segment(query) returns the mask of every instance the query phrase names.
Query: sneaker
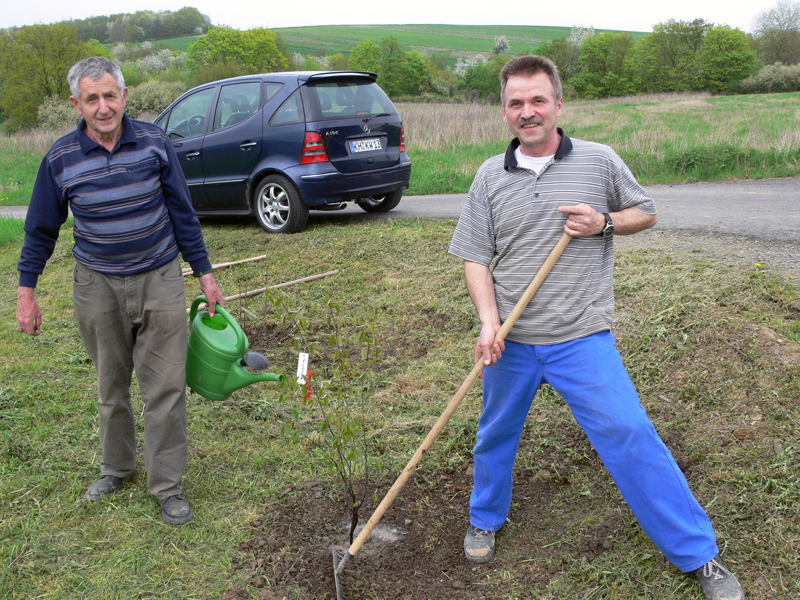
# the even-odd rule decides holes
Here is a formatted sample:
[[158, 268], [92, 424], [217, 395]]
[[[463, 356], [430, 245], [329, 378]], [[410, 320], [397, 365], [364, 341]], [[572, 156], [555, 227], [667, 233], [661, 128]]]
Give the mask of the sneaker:
[[694, 572], [700, 582], [703, 592], [708, 600], [745, 600], [744, 592], [742, 587], [734, 575], [724, 566], [719, 555], [716, 555], [712, 560]]
[[466, 557], [473, 563], [485, 563], [489, 561], [493, 558], [495, 551], [495, 532], [481, 529], [470, 525], [464, 540], [464, 548]]
[[90, 501], [99, 501], [105, 496], [110, 496], [115, 494], [122, 490], [124, 483], [133, 480], [137, 473], [135, 469], [131, 474], [125, 477], [119, 477], [111, 475], [104, 475], [91, 484], [83, 496]]
[[171, 496], [163, 500], [159, 500], [159, 503], [162, 508], [162, 518], [168, 523], [172, 525], [180, 525], [190, 522], [193, 518], [193, 511], [189, 503], [184, 496], [179, 494]]

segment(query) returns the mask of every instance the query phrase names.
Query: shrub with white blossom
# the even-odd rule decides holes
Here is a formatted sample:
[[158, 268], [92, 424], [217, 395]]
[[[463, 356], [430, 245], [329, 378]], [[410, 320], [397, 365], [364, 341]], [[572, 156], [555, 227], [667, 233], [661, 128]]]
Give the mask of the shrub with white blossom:
[[41, 127], [50, 131], [61, 132], [76, 126], [80, 118], [71, 101], [60, 98], [55, 95], [46, 99], [39, 107], [37, 112], [38, 122]]
[[488, 62], [488, 58], [482, 54], [478, 54], [468, 58], [458, 57], [454, 71], [458, 77], [463, 77], [466, 73], [468, 68], [480, 65], [484, 65]]
[[583, 27], [577, 25], [572, 27], [568, 41], [579, 47], [582, 46], [587, 39], [595, 36], [595, 30], [593, 26]]
[[492, 53], [497, 55], [508, 52], [510, 48], [509, 43], [506, 36], [499, 36], [494, 38], [494, 44], [491, 51]]
[[137, 118], [146, 113], [157, 116], [174, 100], [186, 90], [186, 86], [181, 82], [171, 82], [151, 80], [130, 89], [128, 94], [126, 111], [133, 117]]

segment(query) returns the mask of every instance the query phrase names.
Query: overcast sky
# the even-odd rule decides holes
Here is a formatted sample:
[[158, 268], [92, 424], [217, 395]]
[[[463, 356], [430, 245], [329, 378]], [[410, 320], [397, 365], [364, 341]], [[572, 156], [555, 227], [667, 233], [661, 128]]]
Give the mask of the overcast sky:
[[608, 29], [650, 32], [654, 24], [671, 19], [689, 21], [699, 18], [717, 24], [726, 24], [749, 33], [754, 18], [759, 12], [774, 7], [778, 0], [757, 0], [733, 2], [729, 0], [675, 0], [671, 2], [650, 2], [646, 0], [601, 1], [595, 0], [564, 0], [557, 2], [501, 3], [460, 0], [418, 0], [388, 1], [384, 3], [324, 0], [229, 2], [217, 0], [130, 0], [113, 6], [109, 3], [84, 0], [8, 0], [0, 12], [0, 28], [84, 18], [122, 12], [177, 10], [184, 6], [192, 6], [210, 17], [214, 25], [229, 25], [242, 30], [257, 27], [285, 27], [336, 24], [410, 24], [415, 23], [493, 25], [593, 26], [597, 29]]

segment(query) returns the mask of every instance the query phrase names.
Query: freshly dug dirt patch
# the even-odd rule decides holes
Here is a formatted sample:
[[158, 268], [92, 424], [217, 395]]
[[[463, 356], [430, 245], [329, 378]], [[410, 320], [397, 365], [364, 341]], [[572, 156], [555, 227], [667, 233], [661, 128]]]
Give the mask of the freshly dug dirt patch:
[[[508, 570], [514, 572], [513, 585], [529, 590], [543, 584], [560, 570], [564, 553], [589, 560], [614, 549], [613, 537], [632, 517], [628, 510], [586, 531], [576, 546], [565, 548], [559, 543], [581, 500], [553, 511], [553, 502], [566, 481], [553, 472], [527, 470], [516, 473], [512, 521], [497, 533], [497, 556], [487, 565], [473, 565], [463, 555], [463, 538], [468, 522], [468, 500], [472, 485], [471, 473], [452, 470], [430, 472], [420, 469], [407, 484], [379, 524], [401, 533], [399, 541], [387, 540], [375, 530], [345, 571], [345, 584], [348, 597], [354, 600], [375, 596], [388, 600], [416, 600], [422, 598], [489, 599], [502, 597], [494, 594], [492, 580], [487, 574]], [[283, 498], [266, 502], [264, 515], [252, 524], [252, 537], [242, 545], [243, 554], [236, 567], [247, 572], [252, 587], [261, 588], [261, 597], [266, 599], [290, 597], [289, 589], [297, 586], [316, 599], [336, 598], [331, 544], [347, 548], [348, 543], [341, 503], [330, 498], [323, 483], [310, 482], [288, 491]], [[393, 481], [383, 481], [377, 490], [380, 499]], [[377, 502], [371, 502], [362, 513], [363, 521], [369, 517]], [[250, 597], [242, 594], [246, 590], [233, 590], [225, 598]], [[502, 596], [511, 592], [506, 581]]]
[[[463, 539], [468, 523], [469, 496], [472, 488], [471, 467], [430, 469], [423, 464], [411, 477], [362, 548], [345, 570], [345, 585], [349, 600], [376, 598], [384, 600], [417, 600], [425, 598], [460, 600], [506, 598], [517, 592], [524, 598], [536, 589], [545, 589], [550, 580], [563, 575], [569, 563], [588, 563], [607, 553], [612, 560], [616, 540], [642, 535], [637, 523], [608, 476], [596, 477], [605, 468], [583, 432], [575, 425], [538, 433], [555, 439], [556, 443], [537, 452], [536, 468], [523, 467], [524, 459], [515, 467], [511, 517], [497, 535], [497, 555], [487, 565], [474, 565], [463, 556]], [[349, 548], [348, 532], [341, 495], [329, 482], [308, 481], [285, 491], [281, 497], [265, 500], [263, 514], [253, 522], [250, 538], [241, 545], [241, 555], [234, 568], [244, 571], [250, 588], [231, 590], [225, 599], [234, 600], [257, 588], [262, 599], [293, 598], [296, 590], [305, 598], [327, 599], [336, 598], [331, 546]], [[695, 475], [695, 463], [684, 455], [682, 435], [673, 432], [664, 439], [690, 483]], [[364, 524], [394, 481], [393, 475], [374, 484], [375, 492], [359, 513]], [[526, 427], [520, 446], [530, 446], [536, 434]], [[586, 487], [582, 493], [575, 493], [575, 481]], [[588, 510], [595, 515], [593, 521], [583, 521]], [[379, 535], [379, 527], [386, 527], [392, 535]]]

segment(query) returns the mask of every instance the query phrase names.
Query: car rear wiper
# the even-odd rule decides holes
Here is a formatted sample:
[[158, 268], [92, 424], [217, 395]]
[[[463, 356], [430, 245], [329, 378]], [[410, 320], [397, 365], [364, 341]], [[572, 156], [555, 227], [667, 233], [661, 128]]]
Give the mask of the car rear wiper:
[[391, 116], [391, 113], [384, 112], [382, 113], [378, 113], [365, 118], [363, 122], [366, 123], [372, 119], [378, 117]]

